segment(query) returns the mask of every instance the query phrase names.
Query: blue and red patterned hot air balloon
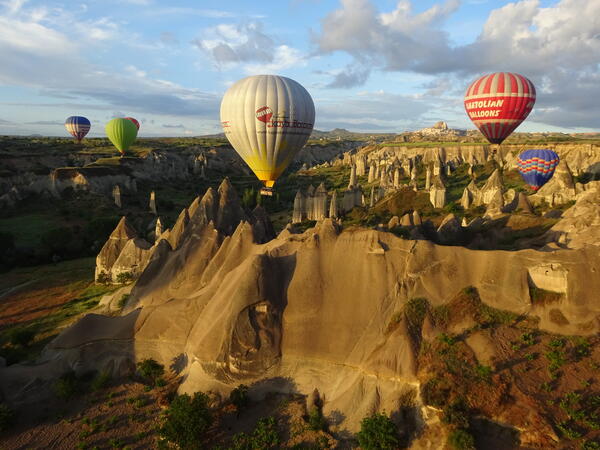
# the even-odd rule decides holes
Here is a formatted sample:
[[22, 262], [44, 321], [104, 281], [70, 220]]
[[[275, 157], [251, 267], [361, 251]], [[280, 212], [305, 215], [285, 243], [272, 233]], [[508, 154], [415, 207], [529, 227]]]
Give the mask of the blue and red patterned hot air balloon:
[[65, 123], [65, 127], [70, 134], [79, 142], [86, 136], [90, 129], [91, 125], [90, 121], [86, 118], [81, 116], [71, 116], [66, 119]]
[[554, 151], [546, 149], [531, 149], [523, 152], [518, 156], [517, 165], [520, 172], [525, 182], [529, 184], [534, 191], [536, 191], [551, 179], [560, 160], [558, 155]]

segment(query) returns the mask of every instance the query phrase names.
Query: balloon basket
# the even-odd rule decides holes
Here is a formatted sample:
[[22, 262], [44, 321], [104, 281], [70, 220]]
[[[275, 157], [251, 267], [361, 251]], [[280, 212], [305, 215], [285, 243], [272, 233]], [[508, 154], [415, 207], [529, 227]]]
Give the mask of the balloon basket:
[[264, 187], [260, 189], [260, 195], [272, 197], [274, 192], [272, 188]]

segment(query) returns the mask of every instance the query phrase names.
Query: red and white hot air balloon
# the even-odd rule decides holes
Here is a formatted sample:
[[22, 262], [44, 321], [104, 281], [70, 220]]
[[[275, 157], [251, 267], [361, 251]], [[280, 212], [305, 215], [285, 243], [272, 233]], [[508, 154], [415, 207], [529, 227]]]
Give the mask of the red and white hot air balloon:
[[134, 123], [134, 124], [139, 131], [140, 125], [139, 121], [132, 117], [125, 117], [125, 119], [129, 120]]
[[500, 144], [516, 129], [532, 110], [536, 99], [536, 91], [534, 85], [527, 77], [514, 73], [499, 72], [483, 76], [472, 83], [467, 90], [464, 99], [465, 108], [469, 117], [491, 144]]

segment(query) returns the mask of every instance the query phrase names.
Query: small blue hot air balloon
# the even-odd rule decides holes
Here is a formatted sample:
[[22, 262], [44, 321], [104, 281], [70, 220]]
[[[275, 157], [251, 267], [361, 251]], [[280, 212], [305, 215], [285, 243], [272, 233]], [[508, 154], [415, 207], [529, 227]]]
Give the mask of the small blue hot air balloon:
[[90, 129], [91, 125], [90, 121], [86, 118], [81, 116], [71, 116], [66, 119], [65, 123], [65, 127], [70, 134], [79, 142], [86, 136]]
[[551, 179], [560, 160], [558, 155], [554, 151], [546, 149], [531, 149], [523, 152], [518, 156], [517, 165], [520, 172], [525, 182], [529, 184], [532, 189], [536, 191]]

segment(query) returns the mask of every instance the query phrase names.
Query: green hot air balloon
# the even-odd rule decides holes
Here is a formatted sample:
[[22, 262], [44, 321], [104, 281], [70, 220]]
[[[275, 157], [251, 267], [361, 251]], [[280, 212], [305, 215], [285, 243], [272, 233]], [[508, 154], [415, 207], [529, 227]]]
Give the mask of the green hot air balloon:
[[114, 146], [118, 149], [122, 156], [126, 153], [131, 145], [135, 140], [137, 136], [137, 128], [134, 123], [130, 120], [122, 118], [115, 118], [107, 123], [105, 129], [107, 136]]

